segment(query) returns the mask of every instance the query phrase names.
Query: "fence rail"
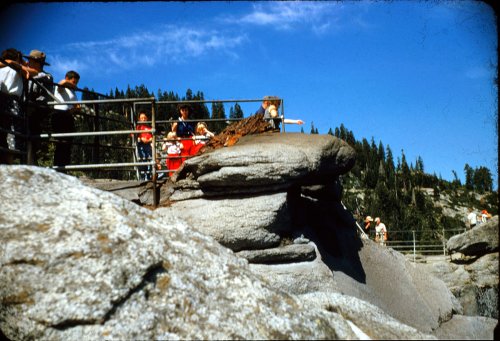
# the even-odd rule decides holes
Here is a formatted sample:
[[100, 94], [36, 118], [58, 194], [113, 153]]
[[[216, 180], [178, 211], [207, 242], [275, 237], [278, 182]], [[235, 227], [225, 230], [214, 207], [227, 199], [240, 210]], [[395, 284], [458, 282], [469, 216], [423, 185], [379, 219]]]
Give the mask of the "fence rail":
[[[457, 229], [443, 229], [440, 231], [434, 231], [434, 236], [429, 238], [429, 231], [405, 230], [388, 230], [388, 240], [382, 243], [386, 246], [406, 255], [413, 255], [413, 260], [416, 261], [417, 256], [425, 256], [436, 255], [448, 256], [450, 255], [446, 247], [447, 240], [455, 235], [466, 232], [467, 228], [461, 228]], [[375, 239], [374, 232], [370, 231], [367, 238]], [[404, 238], [400, 237], [396, 240], [390, 236], [408, 236]]]
[[[53, 164], [49, 167], [62, 171], [85, 171], [94, 172], [114, 170], [121, 170], [125, 173], [135, 169], [135, 178], [140, 181], [140, 169], [146, 167], [151, 175], [151, 181], [155, 182], [158, 174], [169, 173], [177, 170], [166, 167], [166, 156], [158, 153], [167, 124], [171, 124], [179, 120], [170, 118], [159, 120], [157, 116], [158, 108], [164, 105], [176, 106], [182, 103], [192, 104], [221, 103], [260, 103], [263, 99], [233, 99], [199, 100], [156, 101], [154, 97], [118, 99], [101, 98], [106, 96], [86, 90], [76, 89], [78, 91], [95, 95], [95, 99], [62, 102], [58, 101], [51, 101], [42, 107], [50, 110], [51, 122], [49, 130], [45, 130], [38, 133], [30, 132], [30, 116], [27, 111], [36, 112], [40, 107], [29, 101], [22, 102], [24, 115], [22, 117], [24, 128], [3, 131], [21, 142], [18, 144], [24, 148], [0, 147], [0, 152], [9, 154], [20, 159], [19, 163], [34, 164], [36, 159], [33, 145], [37, 143], [46, 143], [58, 145], [66, 145], [73, 150], [72, 156], [76, 156], [69, 163], [59, 164]], [[140, 159], [137, 148], [137, 135], [146, 131], [136, 129], [139, 104], [141, 109], [147, 108], [151, 120], [146, 122], [151, 128], [150, 132], [153, 136], [152, 145], [152, 158], [145, 160]], [[57, 130], [54, 126], [53, 117], [55, 113], [64, 117], [71, 115], [70, 120], [75, 124], [74, 128]], [[208, 124], [224, 122], [229, 124], [243, 118], [194, 118], [185, 121], [198, 122], [202, 121]], [[54, 105], [64, 105], [77, 106], [81, 109], [75, 112], [63, 111], [54, 109]], [[119, 158], [113, 157], [113, 150], [122, 150]], [[281, 101], [281, 118], [284, 119], [284, 107], [282, 99], [276, 99]], [[161, 164], [163, 169], [157, 169], [157, 164]], [[281, 124], [282, 132], [286, 124]], [[182, 156], [184, 160], [192, 156]]]

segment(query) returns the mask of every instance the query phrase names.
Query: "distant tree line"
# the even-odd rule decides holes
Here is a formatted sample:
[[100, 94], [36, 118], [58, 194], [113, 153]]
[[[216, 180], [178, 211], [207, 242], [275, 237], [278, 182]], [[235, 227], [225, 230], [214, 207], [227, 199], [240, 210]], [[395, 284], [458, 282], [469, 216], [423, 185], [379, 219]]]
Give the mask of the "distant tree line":
[[[356, 163], [349, 173], [342, 177], [344, 184], [344, 200], [347, 206], [356, 213], [358, 220], [362, 220], [366, 215], [380, 216], [385, 223], [393, 229], [409, 231], [405, 238], [410, 238], [410, 231], [415, 230], [422, 232], [420, 235], [426, 240], [437, 236], [444, 229], [455, 229], [465, 225], [462, 217], [448, 217], [442, 214], [442, 209], [434, 203], [439, 200], [441, 194], [447, 194], [454, 200], [453, 204], [485, 209], [494, 214], [498, 214], [498, 198], [496, 193], [492, 193], [492, 178], [491, 173], [485, 166], [474, 169], [465, 164], [465, 174], [466, 182], [463, 186], [454, 170], [454, 181], [446, 181], [434, 174], [426, 174], [422, 157], [418, 156], [414, 162], [408, 162], [403, 149], [400, 156], [394, 159], [394, 155], [389, 145], [385, 146], [381, 141], [377, 145], [372, 137], [370, 142], [365, 138], [358, 142], [351, 131], [342, 124], [334, 130], [330, 129], [327, 133], [345, 141], [356, 150]], [[487, 193], [486, 199], [481, 202], [476, 199], [475, 193]], [[426, 194], [427, 189], [432, 189], [432, 195]]]

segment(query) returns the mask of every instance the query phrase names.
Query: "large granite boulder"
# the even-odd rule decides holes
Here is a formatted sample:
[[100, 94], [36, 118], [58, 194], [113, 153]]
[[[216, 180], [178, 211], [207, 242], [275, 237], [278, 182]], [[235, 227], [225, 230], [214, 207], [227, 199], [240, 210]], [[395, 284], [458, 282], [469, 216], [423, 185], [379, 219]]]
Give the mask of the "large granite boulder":
[[447, 242], [447, 248], [450, 255], [449, 259], [437, 260], [430, 262], [417, 264], [418, 267], [425, 270], [444, 281], [447, 286], [458, 300], [461, 307], [460, 313], [467, 316], [483, 316], [498, 319], [498, 297], [499, 275], [498, 232], [499, 234], [498, 216], [495, 216], [487, 222], [480, 224], [470, 230], [452, 237]]
[[457, 252], [461, 253], [467, 256], [481, 256], [488, 253], [498, 252], [499, 246], [499, 225], [498, 216], [494, 216], [485, 223], [479, 224], [473, 228], [461, 234], [455, 235], [448, 240], [446, 246], [450, 253]]
[[[323, 306], [306, 297], [298, 297], [273, 288], [263, 279], [249, 269], [248, 262], [212, 239], [192, 229], [182, 221], [164, 211], [160, 214], [138, 206], [115, 195], [85, 186], [75, 178], [46, 169], [24, 166], [0, 166], [0, 239], [0, 328], [2, 336], [12, 339], [79, 340], [116, 339], [350, 339], [370, 337], [384, 339], [433, 339], [430, 335], [398, 322], [377, 308], [349, 296], [339, 300], [334, 296], [324, 298], [336, 305]], [[365, 319], [367, 315], [377, 317], [373, 324]], [[390, 322], [390, 328], [382, 327]], [[347, 318], [342, 314], [349, 311]]]
[[322, 135], [291, 133], [282, 134], [270, 133], [255, 135], [247, 135], [241, 138], [235, 146], [217, 149], [188, 160], [184, 164], [183, 168], [173, 179], [177, 182], [190, 177], [194, 178], [202, 191], [206, 193], [220, 192], [229, 193], [253, 193], [286, 190], [292, 185], [298, 183], [304, 184], [309, 183], [315, 184], [347, 172], [353, 167], [355, 160], [355, 150], [342, 140], [329, 135]]

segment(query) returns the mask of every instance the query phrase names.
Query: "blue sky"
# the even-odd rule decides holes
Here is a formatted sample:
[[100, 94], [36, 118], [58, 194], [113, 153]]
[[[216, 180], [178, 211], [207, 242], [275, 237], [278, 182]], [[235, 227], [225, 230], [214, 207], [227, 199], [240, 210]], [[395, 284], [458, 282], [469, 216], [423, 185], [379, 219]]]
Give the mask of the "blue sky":
[[[360, 140], [364, 138], [390, 146], [395, 157], [400, 157], [403, 149], [407, 161], [414, 164], [417, 156], [423, 157], [425, 171], [451, 181], [455, 169], [463, 183], [465, 163], [473, 167], [486, 166], [492, 171], [498, 189], [497, 172], [498, 141], [497, 126], [498, 94], [494, 79], [497, 75], [497, 30], [494, 10], [485, 3], [477, 1], [329, 1], [225, 2], [114, 2], [20, 3], [2, 9], [0, 48], [16, 47], [27, 55], [32, 48], [44, 51], [51, 66], [46, 68], [58, 82], [70, 68], [81, 74], [80, 87], [88, 87], [102, 93], [143, 84], [151, 91], [172, 91], [184, 97], [187, 89], [204, 92], [205, 99], [252, 99], [274, 94], [283, 98], [286, 117], [304, 119], [303, 130], [309, 134], [312, 124], [322, 134], [343, 124]], [[242, 105], [246, 117], [254, 113], [258, 105], [251, 103]], [[287, 125], [287, 131], [298, 132], [301, 126]]]

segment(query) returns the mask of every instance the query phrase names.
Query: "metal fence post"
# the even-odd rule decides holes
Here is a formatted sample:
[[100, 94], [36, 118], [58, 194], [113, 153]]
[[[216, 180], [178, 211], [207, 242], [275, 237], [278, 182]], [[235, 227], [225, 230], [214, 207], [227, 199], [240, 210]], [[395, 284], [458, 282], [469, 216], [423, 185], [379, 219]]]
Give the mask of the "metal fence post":
[[413, 251], [414, 259], [414, 263], [416, 263], [416, 243], [415, 232], [414, 230], [412, 231], [413, 237]]
[[153, 98], [152, 96], [151, 107], [151, 117], [152, 121], [151, 126], [154, 133], [153, 134], [152, 143], [151, 148], [152, 146], [152, 159], [153, 165], [151, 165], [151, 170], [152, 174], [151, 174], [153, 186], [153, 203], [154, 207], [156, 207], [158, 203], [157, 192], [156, 184], [157, 186], [156, 159], [156, 118], [155, 105], [156, 105], [154, 96]]

